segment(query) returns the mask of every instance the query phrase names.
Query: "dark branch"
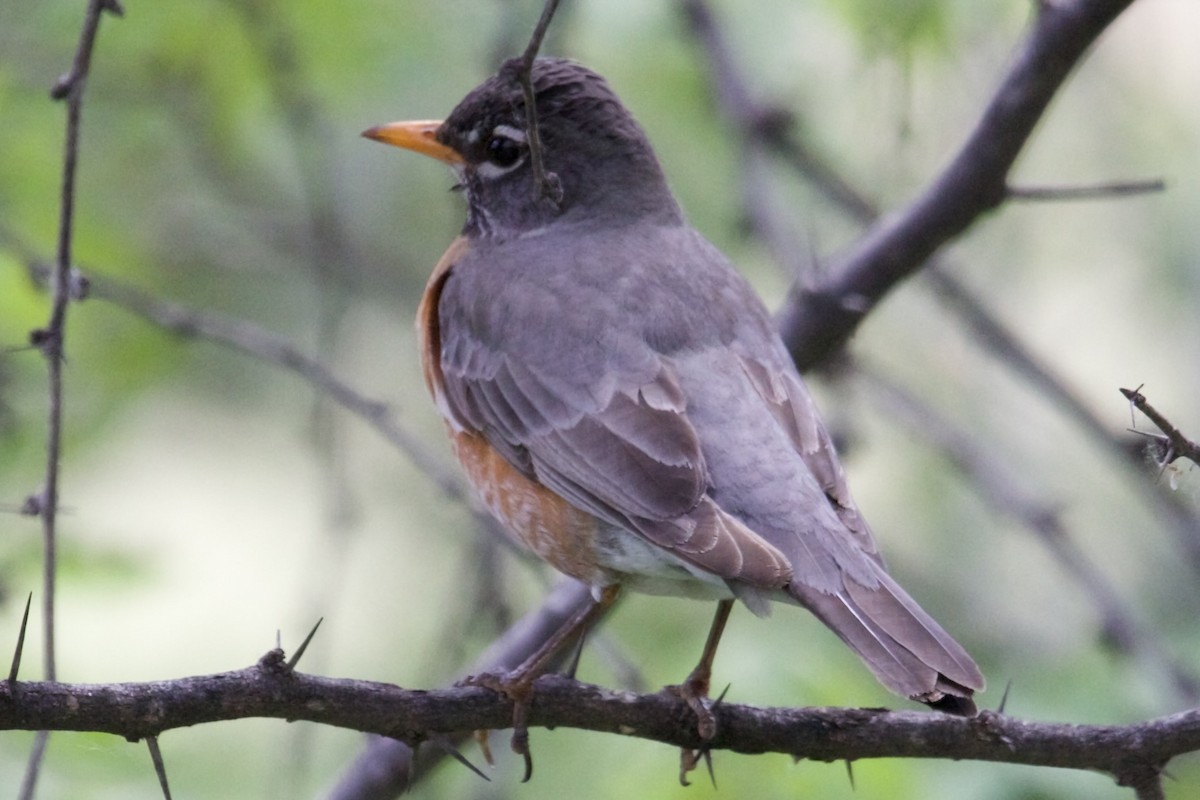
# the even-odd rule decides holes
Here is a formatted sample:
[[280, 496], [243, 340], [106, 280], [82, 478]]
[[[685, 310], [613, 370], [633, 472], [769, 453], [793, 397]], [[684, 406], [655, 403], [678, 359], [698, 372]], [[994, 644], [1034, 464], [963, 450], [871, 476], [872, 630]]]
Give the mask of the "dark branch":
[[[379, 734], [414, 744], [445, 732], [503, 728], [511, 722], [511, 704], [501, 695], [475, 686], [420, 692], [380, 683], [309, 676], [286, 669], [281, 651], [271, 651], [254, 667], [232, 672], [160, 682], [93, 685], [53, 683], [20, 683], [0, 696], [0, 729], [44, 729], [104, 732], [135, 740], [176, 728], [217, 721], [255, 717], [300, 720]], [[724, 703], [716, 707], [718, 734], [705, 746], [747, 754], [778, 753], [819, 761], [892, 757], [966, 759], [1100, 771], [1119, 777], [1158, 772], [1172, 757], [1200, 749], [1200, 708], [1129, 725], [1071, 725], [1029, 722], [987, 711], [972, 719], [927, 712], [821, 708], [763, 708]], [[691, 750], [700, 746], [694, 719], [684, 702], [666, 692], [638, 695], [610, 691], [557, 676], [540, 678], [529, 724], [628, 735]]]
[[796, 286], [780, 321], [784, 338], [802, 371], [822, 362], [845, 343], [868, 312], [892, 288], [919, 269], [930, 256], [1008, 198], [1006, 176], [1056, 92], [1096, 38], [1133, 0], [1063, 0], [1041, 4], [1031, 31], [977, 125], [950, 165], [906, 208], [877, 222], [849, 252], [832, 264], [827, 277], [814, 286]]
[[[39, 508], [42, 524], [42, 570], [43, 656], [45, 677], [52, 682], [56, 677], [56, 630], [57, 523], [63, 432], [63, 366], [68, 305], [74, 297], [72, 274], [72, 249], [74, 230], [75, 187], [80, 143], [84, 90], [101, 17], [106, 11], [119, 15], [123, 12], [116, 0], [91, 0], [86, 11], [71, 70], [57, 81], [51, 91], [51, 98], [67, 100], [67, 106], [56, 257], [51, 274], [51, 307], [49, 319], [45, 327], [31, 332], [29, 340], [41, 349], [48, 365], [47, 461]], [[39, 731], [28, 761], [19, 796], [22, 800], [33, 797], [47, 742], [47, 732]]]
[[[402, 741], [380, 737], [373, 738], [343, 775], [328, 796], [329, 800], [391, 800], [420, 780], [447, 754], [446, 746], [460, 743], [468, 734], [463, 733], [458, 736], [446, 735], [437, 748], [426, 747], [417, 751]], [[591, 602], [591, 593], [587, 586], [571, 579], [563, 579], [548, 593], [539, 607], [522, 617], [482, 653], [468, 672], [474, 674], [511, 668], [521, 663], [540, 648], [545, 641], [579, 610]]]
[[1167, 187], [1163, 179], [1146, 179], [1148, 180], [1109, 182], [1090, 185], [1072, 186], [1008, 187], [1008, 198], [1012, 200], [1033, 201], [1069, 201], [1120, 198], [1128, 196], [1162, 192]]
[[561, 202], [563, 195], [562, 185], [557, 175], [546, 172], [544, 167], [542, 149], [536, 109], [535, 94], [532, 84], [532, 68], [550, 24], [559, 4], [559, 0], [546, 0], [542, 13], [529, 41], [521, 59], [520, 68], [516, 76], [523, 93], [526, 113], [528, 142], [532, 171], [538, 197], [557, 206]]

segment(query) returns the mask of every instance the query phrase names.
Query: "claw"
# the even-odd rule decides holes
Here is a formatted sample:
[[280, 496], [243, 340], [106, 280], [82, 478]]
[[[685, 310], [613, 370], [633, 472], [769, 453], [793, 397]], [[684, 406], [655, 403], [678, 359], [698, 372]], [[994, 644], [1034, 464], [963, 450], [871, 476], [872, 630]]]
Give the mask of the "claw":
[[685, 787], [690, 786], [691, 782], [687, 778], [688, 773], [694, 771], [702, 758], [705, 763], [713, 788], [717, 788], [712, 758], [712, 748], [707, 744], [696, 750], [681, 749], [681, 754], [679, 778], [680, 784]]
[[489, 735], [489, 731], [485, 729], [474, 731], [475, 738], [480, 748], [481, 753], [485, 761], [489, 767], [495, 767], [495, 762], [490, 748]]
[[717, 722], [716, 717], [712, 710], [724, 696], [724, 692], [714, 703], [708, 699], [708, 679], [698, 680], [694, 674], [681, 684], [664, 687], [667, 691], [683, 700], [690, 707], [697, 718], [697, 731], [701, 739], [705, 741], [711, 740], [716, 734], [717, 728]]
[[[505, 674], [485, 673], [475, 676], [471, 676], [460, 682], [460, 685], [476, 686], [492, 690], [509, 698], [513, 704], [512, 736], [510, 740], [510, 747], [515, 754], [522, 756], [524, 763], [524, 774], [521, 782], [527, 782], [532, 778], [533, 766], [529, 745], [528, 716], [533, 694], [533, 681], [536, 677], [514, 672]], [[493, 763], [485, 731], [480, 738], [485, 758], [489, 764]]]

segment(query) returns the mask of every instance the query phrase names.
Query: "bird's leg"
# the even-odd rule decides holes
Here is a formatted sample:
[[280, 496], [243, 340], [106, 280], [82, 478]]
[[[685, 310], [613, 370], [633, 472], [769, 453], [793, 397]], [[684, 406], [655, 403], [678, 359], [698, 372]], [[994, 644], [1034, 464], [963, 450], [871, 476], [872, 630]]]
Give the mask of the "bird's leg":
[[533, 694], [533, 684], [572, 639], [583, 634], [612, 607], [621, 592], [618, 585], [603, 587], [598, 597], [573, 615], [536, 651], [515, 669], [504, 674], [486, 674], [467, 678], [463, 684], [482, 686], [504, 694], [514, 702], [511, 746], [514, 752], [524, 757], [525, 765], [524, 782], [532, 776], [532, 762], [528, 745], [528, 716]]
[[[718, 645], [733, 607], [732, 598], [719, 601], [700, 660], [682, 684], [665, 687], [672, 693], [684, 700], [697, 716], [699, 736], [706, 742], [716, 735], [716, 717], [707, 703], [713, 663]], [[681, 749], [679, 781], [684, 786], [689, 785], [687, 774], [695, 769], [702, 757], [708, 765], [711, 778], [713, 776], [710, 753], [705, 746], [698, 750]]]
[[698, 731], [701, 739], [710, 740], [716, 734], [716, 718], [706, 702], [708, 695], [713, 664], [717, 648], [733, 606], [733, 599], [720, 600], [699, 662], [682, 684], [666, 688], [683, 699], [698, 717]]

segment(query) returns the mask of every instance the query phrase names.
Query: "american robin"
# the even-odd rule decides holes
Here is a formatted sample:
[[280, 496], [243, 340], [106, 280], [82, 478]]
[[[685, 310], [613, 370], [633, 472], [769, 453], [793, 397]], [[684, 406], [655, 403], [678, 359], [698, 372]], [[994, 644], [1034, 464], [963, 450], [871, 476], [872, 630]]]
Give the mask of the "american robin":
[[541, 157], [562, 193], [548, 200], [535, 181], [525, 103], [515, 59], [467, 95], [444, 122], [403, 122], [371, 128], [364, 136], [431, 156], [452, 165], [467, 200], [466, 224], [433, 271], [419, 307], [417, 322], [425, 381], [446, 423], [456, 455], [484, 503], [516, 540], [560, 571], [592, 585], [595, 602], [541, 651], [499, 683], [518, 701], [515, 726], [520, 733], [530, 685], [550, 656], [613, 604], [620, 588], [720, 601], [703, 659], [679, 690], [700, 716], [701, 735], [713, 736], [716, 723], [704, 702], [715, 648], [735, 598], [762, 616], [771, 600], [803, 605], [834, 631], [889, 690], [944, 711], [970, 716], [984, 680], [972, 657], [889, 576], [871, 531], [852, 498], [828, 433], [762, 302], [719, 251], [686, 222], [644, 132], [601, 76], [570, 60], [539, 58], [531, 70]]

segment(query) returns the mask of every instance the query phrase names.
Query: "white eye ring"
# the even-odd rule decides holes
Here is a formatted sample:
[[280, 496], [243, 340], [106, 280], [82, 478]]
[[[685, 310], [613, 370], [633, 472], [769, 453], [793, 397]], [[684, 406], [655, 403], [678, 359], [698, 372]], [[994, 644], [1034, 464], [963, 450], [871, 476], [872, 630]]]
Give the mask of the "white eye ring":
[[493, 136], [499, 135], [510, 139], [519, 144], [525, 144], [527, 140], [527, 136], [524, 130], [507, 125], [501, 124], [496, 126], [492, 131]]
[[[515, 169], [524, 163], [525, 157], [524, 152], [507, 151], [517, 157], [510, 163], [497, 163], [491, 160], [481, 162], [476, 169], [476, 173], [481, 177], [487, 179], [493, 179], [501, 176]], [[524, 131], [514, 127], [502, 124], [496, 126], [489, 135], [488, 140], [489, 147], [495, 142], [511, 146], [515, 149], [523, 146], [527, 142], [527, 137]]]

